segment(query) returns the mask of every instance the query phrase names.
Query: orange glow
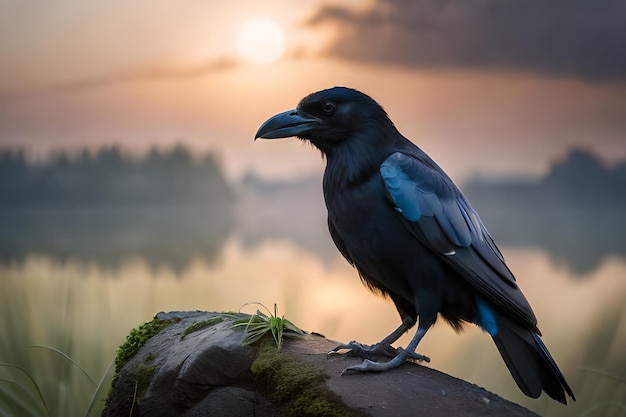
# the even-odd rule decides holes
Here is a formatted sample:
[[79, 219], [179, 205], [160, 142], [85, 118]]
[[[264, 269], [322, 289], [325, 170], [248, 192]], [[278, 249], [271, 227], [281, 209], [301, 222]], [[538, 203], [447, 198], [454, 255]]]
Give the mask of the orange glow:
[[274, 22], [268, 19], [258, 19], [249, 21], [242, 26], [239, 32], [237, 42], [238, 51], [243, 58], [247, 61], [254, 64], [269, 64], [274, 62], [282, 56], [285, 50], [285, 37], [282, 28]]

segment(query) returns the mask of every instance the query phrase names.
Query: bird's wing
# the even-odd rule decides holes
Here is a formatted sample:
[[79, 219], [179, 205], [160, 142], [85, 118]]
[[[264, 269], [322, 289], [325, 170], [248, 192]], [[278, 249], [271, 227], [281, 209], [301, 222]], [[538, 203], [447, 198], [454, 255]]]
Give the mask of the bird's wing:
[[529, 304], [517, 286], [513, 275], [505, 264], [504, 259], [484, 225], [463, 195], [443, 172], [430, 165], [426, 159], [422, 160], [404, 153], [396, 152], [389, 156], [381, 165], [380, 172], [390, 198], [396, 209], [411, 232], [418, 240], [456, 270], [481, 293], [507, 312], [529, 326], [536, 328], [536, 319]]

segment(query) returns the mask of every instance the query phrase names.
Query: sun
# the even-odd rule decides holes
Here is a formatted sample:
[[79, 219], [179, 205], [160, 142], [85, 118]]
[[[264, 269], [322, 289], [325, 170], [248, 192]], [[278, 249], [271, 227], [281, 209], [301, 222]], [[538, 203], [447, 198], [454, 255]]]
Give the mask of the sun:
[[256, 19], [245, 23], [240, 29], [237, 40], [237, 46], [239, 54], [247, 61], [254, 64], [269, 64], [274, 62], [282, 56], [285, 50], [285, 36], [282, 28], [274, 22], [268, 19]]

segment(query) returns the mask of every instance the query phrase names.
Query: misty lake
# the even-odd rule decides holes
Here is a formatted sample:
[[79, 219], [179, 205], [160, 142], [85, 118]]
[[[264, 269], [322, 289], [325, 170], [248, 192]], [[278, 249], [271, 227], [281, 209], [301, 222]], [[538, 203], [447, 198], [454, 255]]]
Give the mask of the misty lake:
[[[235, 311], [248, 302], [259, 302], [271, 309], [276, 302], [278, 310], [298, 326], [340, 341], [376, 342], [397, 326], [399, 319], [392, 303], [368, 292], [353, 269], [340, 256], [329, 238], [317, 178], [314, 187], [303, 186], [245, 194], [230, 211], [213, 210], [201, 205], [146, 207], [3, 210], [0, 214], [0, 308], [2, 315], [0, 362], [19, 364], [30, 371], [41, 386], [53, 415], [82, 415], [95, 389], [87, 377], [53, 351], [33, 346], [48, 345], [70, 356], [98, 383], [130, 329], [152, 318], [158, 311], [183, 310]], [[483, 216], [535, 312], [546, 343], [575, 391], [578, 401], [566, 408], [543, 396], [540, 400], [529, 400], [519, 391], [489, 337], [471, 325], [459, 336], [441, 321], [431, 331], [417, 350], [432, 357], [429, 366], [481, 386], [546, 416], [617, 415], [626, 407], [626, 258], [622, 246], [595, 244], [587, 252], [579, 237], [583, 232], [588, 242], [622, 242], [623, 221], [621, 210], [592, 213], [574, 210], [545, 220], [533, 227], [545, 230], [559, 224], [551, 239], [538, 240], [529, 226], [516, 232], [498, 221], [498, 209]], [[583, 224], [599, 216], [617, 221], [597, 229], [596, 237]], [[20, 378], [11, 370], [1, 369], [0, 378]], [[402, 346], [410, 340], [411, 332], [397, 343]], [[253, 313], [257, 306], [247, 306], [242, 311]]]

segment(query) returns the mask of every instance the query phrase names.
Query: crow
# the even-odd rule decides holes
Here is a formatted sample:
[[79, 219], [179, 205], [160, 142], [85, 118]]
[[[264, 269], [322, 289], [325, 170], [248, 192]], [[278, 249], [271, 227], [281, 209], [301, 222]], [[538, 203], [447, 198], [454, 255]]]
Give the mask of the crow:
[[[330, 354], [347, 349], [366, 359], [362, 362], [343, 371], [384, 371], [398, 367], [408, 360], [431, 360], [415, 351], [419, 343], [440, 315], [458, 332], [466, 322], [476, 324], [491, 336], [517, 385], [528, 396], [536, 398], [544, 391], [555, 400], [567, 405], [566, 392], [573, 401], [574, 394], [542, 340], [535, 315], [491, 236], [466, 198], [444, 171], [423, 151], [399, 132], [382, 107], [368, 95], [348, 87], [336, 87], [309, 94], [294, 109], [275, 115], [262, 124], [254, 137], [267, 139], [295, 137], [308, 141], [321, 152], [326, 161], [323, 183], [323, 192], [328, 214], [328, 228], [335, 245], [348, 262], [356, 268], [363, 282], [372, 290], [390, 298], [394, 302], [402, 321], [399, 327], [377, 344], [370, 346], [352, 342], [337, 346]], [[405, 350], [390, 345], [417, 323], [417, 331]], [[372, 361], [381, 356], [391, 357], [389, 361]]]

